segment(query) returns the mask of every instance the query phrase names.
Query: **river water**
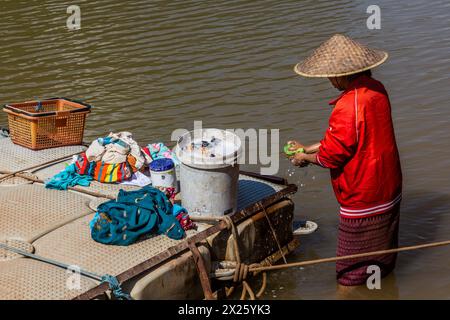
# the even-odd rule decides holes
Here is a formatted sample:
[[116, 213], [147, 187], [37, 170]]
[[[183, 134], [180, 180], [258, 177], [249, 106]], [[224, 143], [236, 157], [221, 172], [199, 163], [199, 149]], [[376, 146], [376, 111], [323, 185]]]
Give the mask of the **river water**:
[[[281, 144], [293, 137], [306, 144], [316, 142], [323, 136], [331, 110], [326, 101], [338, 94], [325, 79], [303, 79], [293, 72], [293, 66], [311, 50], [335, 33], [345, 33], [372, 46], [381, 48], [391, 53], [388, 61], [374, 71], [374, 77], [382, 81], [389, 91], [404, 174], [404, 195], [401, 218], [400, 245], [409, 245], [449, 239], [450, 229], [450, 187], [448, 182], [450, 169], [449, 117], [450, 29], [450, 4], [448, 0], [424, 1], [338, 1], [316, 0], [293, 1], [273, 0], [251, 1], [238, 0], [216, 1], [75, 1], [81, 8], [81, 30], [68, 31], [66, 25], [68, 1], [30, 1], [17, 0], [0, 2], [0, 103], [15, 102], [53, 96], [64, 96], [81, 99], [94, 105], [85, 133], [86, 141], [113, 131], [130, 130], [141, 144], [158, 141], [169, 141], [172, 131], [177, 128], [193, 129], [194, 120], [202, 120], [204, 127], [233, 128], [279, 129]], [[288, 160], [281, 159], [278, 174], [299, 185], [299, 192], [294, 196], [297, 217], [316, 221], [320, 227], [315, 233], [303, 238], [301, 247], [290, 257], [291, 261], [335, 256], [338, 215], [338, 206], [331, 189], [328, 171], [314, 166], [292, 172]], [[382, 290], [376, 292], [361, 288], [353, 298], [413, 299], [418, 298], [450, 298], [450, 247], [444, 247], [400, 254], [395, 274], [382, 282]], [[333, 299], [337, 297], [334, 264], [324, 264], [280, 272], [270, 273], [265, 299]], [[377, 3], [381, 9], [381, 30], [369, 30], [366, 26], [367, 6]], [[244, 168], [257, 171], [259, 165], [248, 165]], [[0, 125], [5, 124], [7, 118], [1, 114]]]

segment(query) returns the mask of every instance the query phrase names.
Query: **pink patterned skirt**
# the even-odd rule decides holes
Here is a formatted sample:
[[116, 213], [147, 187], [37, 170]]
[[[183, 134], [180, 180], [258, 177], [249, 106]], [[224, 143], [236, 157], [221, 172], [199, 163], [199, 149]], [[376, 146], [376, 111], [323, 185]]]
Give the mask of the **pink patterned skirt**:
[[[388, 212], [376, 216], [365, 218], [346, 218], [340, 217], [337, 251], [337, 256], [343, 256], [374, 251], [390, 249], [398, 247], [399, 216], [400, 210], [400, 202]], [[365, 284], [367, 279], [373, 273], [367, 273], [367, 267], [373, 265], [379, 266], [381, 271], [381, 278], [390, 273], [394, 269], [397, 255], [398, 254], [394, 253], [355, 259], [337, 261], [336, 265], [337, 279], [340, 285], [351, 286]]]

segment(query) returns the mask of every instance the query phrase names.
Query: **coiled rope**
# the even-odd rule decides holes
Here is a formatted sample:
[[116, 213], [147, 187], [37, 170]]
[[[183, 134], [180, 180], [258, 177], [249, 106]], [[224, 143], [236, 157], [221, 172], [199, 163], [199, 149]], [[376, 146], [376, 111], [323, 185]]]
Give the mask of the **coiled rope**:
[[[239, 243], [239, 235], [236, 226], [230, 216], [225, 216], [220, 219], [226, 221], [227, 229], [230, 230], [233, 236], [233, 240], [234, 244], [233, 248], [236, 261], [229, 261], [234, 267], [234, 272], [232, 278], [232, 283], [231, 287], [225, 289], [225, 293], [226, 297], [230, 297], [239, 283], [243, 284], [242, 285], [242, 290], [240, 300], [245, 300], [248, 293], [250, 300], [254, 300], [257, 298], [261, 297], [265, 290], [267, 281], [267, 276], [265, 272], [263, 272], [263, 277], [262, 286], [256, 295], [247, 280], [247, 277], [251, 266], [253, 268], [261, 266], [258, 264], [254, 264], [248, 265], [241, 262], [240, 248]], [[224, 280], [229, 280], [229, 277], [220, 279], [220, 277], [217, 279]], [[274, 233], [275, 240], [278, 244], [278, 239], [276, 238], [276, 234]], [[257, 272], [253, 272], [253, 276], [256, 276]]]

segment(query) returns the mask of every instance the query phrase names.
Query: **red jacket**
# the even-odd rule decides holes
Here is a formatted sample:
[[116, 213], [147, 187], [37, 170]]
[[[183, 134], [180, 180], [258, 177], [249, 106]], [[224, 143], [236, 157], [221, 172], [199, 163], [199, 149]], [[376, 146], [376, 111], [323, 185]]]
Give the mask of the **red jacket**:
[[398, 151], [395, 138], [391, 115], [391, 109], [388, 95], [384, 87], [379, 81], [367, 76], [360, 76], [352, 82], [350, 87], [336, 99], [329, 103], [335, 106], [329, 121], [329, 126], [317, 155], [317, 161], [322, 167], [330, 168], [333, 188], [337, 199], [341, 206], [340, 213], [343, 217], [350, 218], [367, 217], [383, 213], [391, 209], [401, 200], [402, 176]]

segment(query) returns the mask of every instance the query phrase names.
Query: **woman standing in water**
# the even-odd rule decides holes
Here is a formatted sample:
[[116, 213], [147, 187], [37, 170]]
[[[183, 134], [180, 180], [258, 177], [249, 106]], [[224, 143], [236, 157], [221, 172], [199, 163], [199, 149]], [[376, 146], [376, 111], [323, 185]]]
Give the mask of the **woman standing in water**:
[[[387, 92], [380, 82], [372, 78], [370, 70], [384, 62], [389, 55], [385, 52], [369, 48], [343, 35], [337, 34], [321, 45], [305, 60], [295, 66], [295, 72], [306, 77], [326, 77], [336, 89], [343, 93], [329, 103], [334, 106], [324, 138], [318, 143], [306, 147], [296, 141], [290, 141], [292, 151], [303, 147], [306, 153], [298, 153], [290, 159], [294, 165], [303, 166], [312, 163], [330, 170], [333, 188], [340, 207], [340, 213], [337, 254], [341, 256], [394, 248], [398, 246], [399, 217], [402, 186], [402, 174], [391, 115], [391, 108]], [[372, 272], [366, 269], [374, 264], [380, 268], [382, 278], [395, 268], [396, 253], [357, 259], [338, 261], [336, 265], [337, 279], [341, 288], [365, 284]]]

